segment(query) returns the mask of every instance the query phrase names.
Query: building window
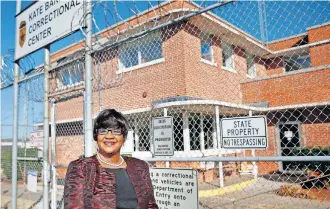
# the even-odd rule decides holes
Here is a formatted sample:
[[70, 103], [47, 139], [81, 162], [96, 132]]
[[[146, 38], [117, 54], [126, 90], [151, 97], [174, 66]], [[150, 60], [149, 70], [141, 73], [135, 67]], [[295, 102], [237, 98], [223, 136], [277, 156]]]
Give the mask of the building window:
[[255, 56], [249, 53], [246, 53], [247, 70], [247, 72], [248, 76], [252, 77], [256, 77], [256, 69], [255, 60]]
[[215, 122], [212, 117], [213, 116], [204, 116], [203, 119], [203, 124], [204, 142], [204, 149], [211, 149], [215, 148], [214, 146], [214, 142], [213, 137], [215, 137], [215, 132], [214, 128], [215, 126]]
[[202, 59], [206, 60], [212, 63], [214, 62], [213, 55], [212, 45], [212, 41], [210, 37], [211, 36], [203, 35], [201, 37], [201, 51]]
[[306, 53], [307, 54], [296, 55], [289, 57], [284, 57], [285, 65], [285, 71], [287, 72], [294, 71], [311, 67], [311, 64], [310, 55]]
[[125, 71], [129, 70], [129, 68], [136, 66], [142, 65], [149, 62], [162, 58], [162, 44], [161, 35], [160, 31], [155, 33], [149, 34], [141, 38], [135, 40], [131, 42], [127, 43], [124, 44], [119, 47], [119, 69]]
[[184, 145], [183, 128], [183, 117], [181, 113], [179, 114], [177, 114], [173, 115], [173, 120], [174, 138], [174, 150], [177, 151], [184, 151]]
[[57, 85], [58, 89], [62, 89], [66, 87], [71, 87], [80, 84], [83, 80], [83, 73], [79, 65], [71, 68], [69, 68], [63, 69], [57, 72], [58, 73], [57, 80]]
[[223, 66], [228, 69], [235, 69], [234, 60], [234, 51], [233, 46], [226, 43], [222, 42], [222, 56]]
[[213, 140], [215, 136], [214, 129], [214, 121], [212, 117], [210, 116], [206, 116], [199, 114], [191, 114], [189, 118], [189, 125], [190, 145], [190, 150], [196, 150], [213, 149], [214, 147], [214, 140]]

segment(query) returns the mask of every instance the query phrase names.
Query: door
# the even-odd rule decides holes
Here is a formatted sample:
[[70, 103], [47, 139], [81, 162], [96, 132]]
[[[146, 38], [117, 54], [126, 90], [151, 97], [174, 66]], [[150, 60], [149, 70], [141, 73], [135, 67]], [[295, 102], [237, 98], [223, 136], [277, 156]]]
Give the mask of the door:
[[[282, 124], [279, 124], [279, 134], [280, 138], [281, 154], [283, 156], [294, 156], [293, 152], [295, 148], [300, 147], [300, 124], [298, 123], [286, 123]], [[284, 162], [282, 163], [283, 167], [283, 170], [295, 170], [295, 169], [291, 162]]]

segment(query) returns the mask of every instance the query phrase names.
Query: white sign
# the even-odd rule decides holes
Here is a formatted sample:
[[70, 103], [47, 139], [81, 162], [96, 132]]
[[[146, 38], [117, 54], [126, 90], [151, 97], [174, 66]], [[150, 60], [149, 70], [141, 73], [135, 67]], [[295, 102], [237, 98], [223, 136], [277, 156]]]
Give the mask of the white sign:
[[44, 0], [42, 1], [38, 1], [16, 16], [16, 31], [19, 35], [16, 36], [15, 53], [15, 60], [23, 57], [61, 38], [70, 34], [78, 29], [83, 17], [84, 9], [82, 0]]
[[28, 171], [27, 185], [27, 189], [32, 192], [37, 192], [37, 171], [29, 170]]
[[41, 130], [39, 131], [35, 131], [30, 133], [30, 147], [34, 147], [43, 148], [43, 131]]
[[153, 136], [154, 154], [156, 156], [173, 156], [174, 154], [174, 149], [173, 122], [173, 118], [171, 117], [156, 117], [158, 118], [153, 118], [152, 123], [152, 127], [153, 133], [152, 138]]
[[262, 116], [252, 116], [250, 117], [224, 118], [221, 119], [221, 139], [223, 148], [232, 149], [265, 149], [268, 147], [267, 128], [266, 118]]
[[179, 209], [183, 208], [192, 209], [199, 209], [198, 190], [198, 174], [196, 170], [186, 169], [173, 169], [155, 168], [150, 169], [150, 174], [153, 186], [155, 199], [159, 209]]

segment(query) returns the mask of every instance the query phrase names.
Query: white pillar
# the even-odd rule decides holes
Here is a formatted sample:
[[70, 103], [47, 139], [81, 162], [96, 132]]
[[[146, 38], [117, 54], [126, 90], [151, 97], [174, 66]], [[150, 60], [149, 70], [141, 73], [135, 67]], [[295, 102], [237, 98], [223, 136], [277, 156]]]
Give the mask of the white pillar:
[[[215, 107], [216, 117], [216, 129], [218, 141], [219, 157], [222, 157], [221, 149], [223, 148], [221, 148], [220, 133], [221, 135], [220, 130], [220, 118], [219, 114], [220, 116], [219, 106], [217, 106]], [[224, 183], [223, 168], [223, 162], [219, 162], [219, 185], [220, 187], [224, 187]]]
[[190, 152], [190, 143], [189, 126], [189, 113], [185, 112], [183, 114], [183, 131], [184, 147], [184, 152], [188, 157], [188, 153]]
[[[252, 172], [254, 176], [255, 179], [257, 179], [258, 175], [258, 168], [256, 162], [254, 162], [256, 161], [252, 162], [253, 166], [253, 172]], [[252, 157], [256, 157], [256, 154], [255, 149], [252, 149]], [[252, 110], [249, 110], [249, 116], [252, 116]]]
[[[163, 109], [164, 113], [163, 112], [165, 118], [166, 117], [168, 116], [168, 109], [166, 108]], [[169, 161], [166, 161], [166, 168], [170, 168], [170, 164]], [[167, 156], [166, 158], [168, 158]]]
[[200, 115], [200, 129], [201, 127], [200, 138], [199, 136], [200, 140], [201, 152], [204, 152], [205, 150], [205, 142], [204, 131], [203, 127], [204, 123], [203, 125], [204, 116], [202, 115]]

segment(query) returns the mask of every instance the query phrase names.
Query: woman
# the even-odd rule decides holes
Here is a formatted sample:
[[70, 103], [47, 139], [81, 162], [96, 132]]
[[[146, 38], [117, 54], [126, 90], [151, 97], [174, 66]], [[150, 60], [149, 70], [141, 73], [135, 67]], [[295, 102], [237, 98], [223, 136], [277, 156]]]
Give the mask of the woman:
[[113, 109], [106, 109], [99, 113], [94, 123], [93, 134], [94, 140], [97, 141], [98, 149], [97, 154], [91, 157], [76, 160], [70, 163], [68, 169], [66, 176], [64, 192], [64, 208], [69, 209], [97, 208], [118, 209], [157, 209], [158, 207], [155, 201], [152, 185], [149, 173], [149, 167], [147, 163], [135, 158], [125, 157], [121, 157], [120, 151], [127, 136], [128, 130], [128, 123], [124, 116], [120, 113]]

